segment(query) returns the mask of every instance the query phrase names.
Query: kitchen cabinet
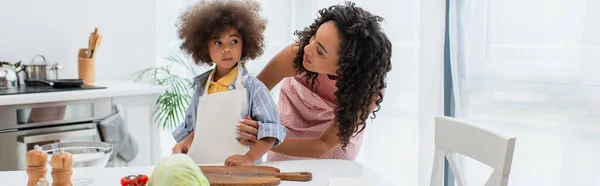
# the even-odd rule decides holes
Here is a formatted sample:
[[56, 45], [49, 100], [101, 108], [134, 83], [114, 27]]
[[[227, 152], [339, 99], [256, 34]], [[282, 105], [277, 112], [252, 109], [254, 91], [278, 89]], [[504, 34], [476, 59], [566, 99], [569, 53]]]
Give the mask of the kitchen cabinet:
[[160, 145], [152, 145], [155, 144], [160, 144], [160, 128], [153, 121], [153, 114], [155, 107], [155, 103], [158, 96], [157, 94], [150, 94], [152, 95], [134, 96], [130, 96], [116, 97], [112, 98], [112, 105], [120, 105], [129, 131], [137, 143], [139, 148], [137, 156], [130, 162], [126, 162], [116, 157], [113, 166], [145, 166], [152, 165], [160, 160]]
[[61, 91], [41, 93], [28, 93], [8, 95], [0, 95], [0, 158], [0, 170], [24, 170], [24, 154], [36, 144], [23, 143], [22, 138], [37, 136], [53, 137], [39, 141], [39, 145], [70, 140], [100, 141], [100, 134], [88, 134], [82, 138], [74, 138], [74, 136], [64, 136], [64, 134], [80, 130], [86, 131], [97, 130], [97, 123], [112, 113], [115, 106], [119, 104], [124, 115], [125, 123], [129, 132], [138, 144], [138, 154], [132, 161], [126, 162], [116, 156], [113, 160], [108, 162], [107, 167], [151, 166], [156, 164], [170, 147], [169, 145], [162, 145], [161, 139], [168, 139], [173, 138], [152, 121], [155, 108], [155, 104], [159, 94], [163, 92], [165, 88], [139, 83], [121, 81], [98, 82], [94, 86], [106, 87], [102, 89]]

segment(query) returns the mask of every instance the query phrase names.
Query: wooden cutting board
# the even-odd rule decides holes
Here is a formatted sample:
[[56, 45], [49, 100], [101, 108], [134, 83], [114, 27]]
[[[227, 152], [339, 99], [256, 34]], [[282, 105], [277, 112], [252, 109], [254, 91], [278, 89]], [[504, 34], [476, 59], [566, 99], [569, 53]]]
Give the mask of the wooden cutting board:
[[312, 180], [312, 174], [309, 172], [297, 172], [281, 173], [280, 170], [274, 167], [266, 166], [199, 166], [203, 173], [207, 178], [211, 186], [240, 186], [244, 185], [253, 186], [275, 186], [280, 184], [280, 180], [293, 181], [308, 181]]

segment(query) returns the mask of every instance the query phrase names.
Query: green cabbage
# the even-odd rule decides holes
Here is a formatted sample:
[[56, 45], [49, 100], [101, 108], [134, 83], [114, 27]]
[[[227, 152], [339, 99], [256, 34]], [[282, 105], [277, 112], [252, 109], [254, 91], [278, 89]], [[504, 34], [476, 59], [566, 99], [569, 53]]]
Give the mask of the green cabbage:
[[187, 155], [183, 154], [175, 154], [167, 157], [160, 161], [153, 171], [149, 179], [148, 184], [150, 186], [209, 186], [209, 182], [193, 159]]

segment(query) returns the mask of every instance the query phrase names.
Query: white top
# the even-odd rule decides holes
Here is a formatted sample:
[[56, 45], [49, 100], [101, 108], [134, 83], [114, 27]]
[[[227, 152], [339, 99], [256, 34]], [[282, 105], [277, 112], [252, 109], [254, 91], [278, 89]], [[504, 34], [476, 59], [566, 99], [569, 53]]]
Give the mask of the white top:
[[[301, 160], [299, 161], [289, 161], [267, 162], [262, 164], [279, 168], [281, 172], [296, 172], [307, 171], [312, 173], [313, 177], [312, 181], [306, 182], [282, 181], [280, 186], [303, 186], [307, 185], [316, 186], [346, 186], [361, 185], [359, 186], [370, 185], [384, 186], [392, 184], [385, 181], [379, 176], [357, 162], [345, 160]], [[147, 167], [132, 167], [110, 168], [105, 168], [101, 170], [92, 185], [96, 186], [116, 185], [120, 185], [120, 179], [124, 176], [128, 175], [145, 174], [150, 176], [154, 167], [149, 166]], [[0, 179], [4, 185], [26, 185], [28, 177], [24, 171], [5, 171], [0, 173]], [[52, 177], [46, 179], [50, 182]]]
[[106, 87], [106, 89], [79, 90], [75, 91], [66, 91], [42, 93], [7, 95], [0, 95], [0, 106], [7, 105], [27, 104], [36, 103], [62, 101], [103, 98], [123, 96], [130, 96], [152, 94], [159, 94], [165, 91], [163, 87], [140, 83], [124, 81], [108, 81], [104, 82], [98, 82], [93, 86], [99, 86]]

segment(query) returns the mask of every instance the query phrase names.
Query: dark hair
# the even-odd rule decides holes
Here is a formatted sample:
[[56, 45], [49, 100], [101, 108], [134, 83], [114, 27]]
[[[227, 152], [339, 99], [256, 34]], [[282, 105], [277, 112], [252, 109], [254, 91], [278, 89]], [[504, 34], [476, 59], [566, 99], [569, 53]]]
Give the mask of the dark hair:
[[179, 38], [184, 40], [180, 47], [184, 51], [189, 53], [197, 64], [205, 64], [212, 65], [212, 61], [209, 54], [208, 43], [209, 41], [219, 37], [223, 32], [231, 28], [237, 29], [240, 34], [243, 41], [241, 60], [243, 62], [249, 59], [254, 59], [263, 54], [264, 42], [264, 38], [263, 34], [266, 28], [266, 20], [260, 17], [259, 13], [261, 5], [257, 2], [249, 0], [240, 1], [224, 0], [202, 0], [195, 5], [191, 7], [180, 16], [178, 31]]
[[304, 47], [308, 44], [310, 39], [316, 32], [319, 26], [328, 21], [334, 21], [341, 37], [339, 67], [337, 71], [337, 77], [329, 77], [337, 80], [336, 85], [338, 89], [335, 93], [337, 105], [335, 109], [335, 121], [339, 123], [339, 131], [337, 135], [340, 139], [343, 150], [347, 146], [352, 135], [362, 132], [366, 126], [366, 119], [368, 119], [370, 107], [374, 100], [377, 107], [373, 112], [373, 119], [383, 99], [382, 91], [386, 86], [385, 78], [387, 73], [391, 70], [391, 60], [392, 47], [391, 43], [381, 28], [379, 22], [383, 21], [382, 17], [374, 15], [350, 2], [346, 2], [345, 5], [336, 5], [320, 10], [318, 17], [310, 26], [301, 31], [294, 32], [298, 37], [299, 51], [294, 61], [294, 66], [299, 73], [303, 73], [307, 80], [311, 82], [313, 89], [318, 74], [307, 70], [303, 65]]

